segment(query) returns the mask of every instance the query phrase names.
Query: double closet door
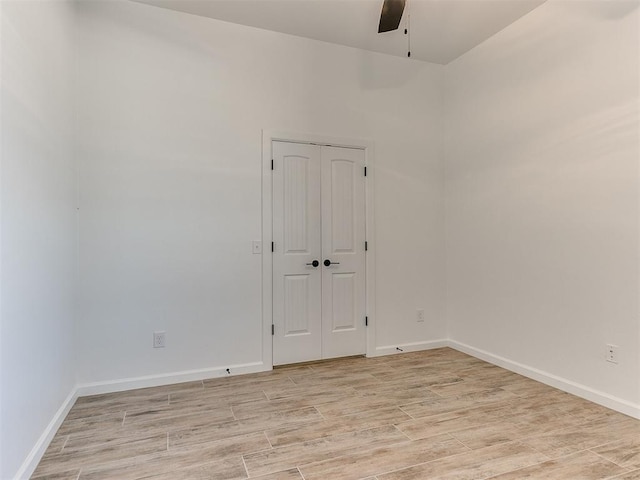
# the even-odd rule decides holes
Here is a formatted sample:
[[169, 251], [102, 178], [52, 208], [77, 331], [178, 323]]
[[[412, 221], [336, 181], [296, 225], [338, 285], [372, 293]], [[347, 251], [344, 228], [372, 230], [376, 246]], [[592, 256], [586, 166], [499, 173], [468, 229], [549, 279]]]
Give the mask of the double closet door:
[[364, 151], [357, 149], [273, 141], [272, 145], [273, 159], [272, 181], [273, 195], [273, 364], [278, 365], [361, 354], [366, 352], [365, 317], [366, 299], [365, 286], [365, 192]]

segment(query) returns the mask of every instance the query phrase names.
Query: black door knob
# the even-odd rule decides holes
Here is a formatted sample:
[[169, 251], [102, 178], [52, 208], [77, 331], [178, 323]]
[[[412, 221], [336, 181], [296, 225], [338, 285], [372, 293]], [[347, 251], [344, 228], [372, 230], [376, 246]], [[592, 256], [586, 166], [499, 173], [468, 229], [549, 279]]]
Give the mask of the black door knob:
[[314, 267], [314, 268], [319, 266], [319, 261], [317, 260], [313, 260], [311, 263], [307, 263], [306, 265], [310, 265]]
[[333, 265], [338, 265], [341, 263], [337, 262], [332, 262], [328, 259], [327, 259], [323, 261], [324, 265], [328, 267], [328, 266]]

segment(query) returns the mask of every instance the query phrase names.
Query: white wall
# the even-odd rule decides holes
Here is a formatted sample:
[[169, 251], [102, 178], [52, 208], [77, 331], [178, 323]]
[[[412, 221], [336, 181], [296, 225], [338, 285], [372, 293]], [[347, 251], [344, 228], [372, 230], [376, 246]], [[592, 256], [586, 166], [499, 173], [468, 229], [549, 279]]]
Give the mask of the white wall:
[[[638, 161], [640, 157], [638, 111], [639, 67], [638, 2], [550, 1], [446, 67], [445, 112], [447, 282], [446, 287], [448, 328], [453, 340], [578, 384], [585, 391], [602, 392], [632, 406], [640, 404], [640, 328], [638, 264], [639, 254]], [[604, 361], [604, 351], [608, 342], [620, 346], [620, 362], [617, 366]]]
[[[552, 0], [446, 68], [268, 32], [121, 1], [81, 2], [78, 38], [70, 5], [63, 2], [0, 2], [2, 21], [2, 140], [0, 234], [1, 459], [0, 478], [11, 477], [49, 426], [77, 381], [83, 384], [261, 361], [261, 257], [251, 254], [251, 241], [261, 237], [261, 132], [262, 128], [373, 140], [375, 144], [375, 192], [377, 287], [377, 347], [445, 339], [444, 233], [447, 238], [446, 301], [449, 331], [452, 340], [634, 404], [640, 403], [640, 349], [638, 184], [638, 13], [629, 2], [565, 2]], [[80, 161], [80, 307], [74, 344], [74, 298], [77, 261], [74, 144]], [[604, 343], [620, 345], [620, 365], [603, 362]], [[167, 349], [151, 349], [152, 331], [167, 330]], [[426, 309], [427, 322], [415, 323], [415, 308]], [[447, 179], [443, 183], [443, 115]], [[73, 109], [79, 105], [75, 141]], [[80, 67], [75, 77], [75, 47]]]
[[75, 386], [75, 299], [77, 268], [76, 172], [73, 148], [74, 113], [74, 14], [72, 5], [65, 2], [1, 1], [1, 122], [0, 259], [0, 299], [0, 366], [0, 447], [0, 479], [13, 479]]
[[[80, 21], [79, 136], [81, 203], [80, 263], [81, 303], [79, 326], [79, 383], [97, 382], [261, 361], [261, 258], [251, 253], [251, 241], [261, 238], [261, 129], [271, 129], [369, 139], [375, 143], [376, 166], [375, 201], [377, 272], [377, 346], [394, 345], [444, 338], [442, 178], [441, 159], [442, 67], [240, 26], [129, 2], [83, 2]], [[167, 331], [167, 349], [151, 349], [152, 331]], [[415, 308], [425, 308], [428, 317], [424, 325], [415, 322]]]

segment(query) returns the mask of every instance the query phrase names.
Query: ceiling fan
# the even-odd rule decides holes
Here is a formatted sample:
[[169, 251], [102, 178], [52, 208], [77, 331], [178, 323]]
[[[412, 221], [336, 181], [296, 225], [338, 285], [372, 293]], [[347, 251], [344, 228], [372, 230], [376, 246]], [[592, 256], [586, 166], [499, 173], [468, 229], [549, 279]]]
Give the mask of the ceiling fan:
[[378, 33], [393, 31], [398, 29], [402, 18], [405, 6], [406, 0], [384, 0], [381, 13], [378, 31]]
[[[384, 0], [381, 13], [378, 31], [378, 33], [390, 32], [398, 29], [405, 9], [406, 0]], [[411, 43], [409, 30], [410, 16], [411, 15], [407, 14], [407, 21], [404, 33], [407, 37], [407, 56], [411, 58]]]

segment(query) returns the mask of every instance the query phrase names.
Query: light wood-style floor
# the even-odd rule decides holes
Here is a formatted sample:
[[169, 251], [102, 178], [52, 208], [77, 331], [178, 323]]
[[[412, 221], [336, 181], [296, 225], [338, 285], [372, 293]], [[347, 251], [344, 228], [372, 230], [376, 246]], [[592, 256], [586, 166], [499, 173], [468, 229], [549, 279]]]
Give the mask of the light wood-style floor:
[[448, 348], [377, 358], [352, 358], [280, 368], [271, 372], [79, 398], [51, 444], [32, 479], [172, 479], [348, 480], [481, 479], [519, 480], [523, 479], [568, 480], [599, 479], [640, 480], [640, 422]]

